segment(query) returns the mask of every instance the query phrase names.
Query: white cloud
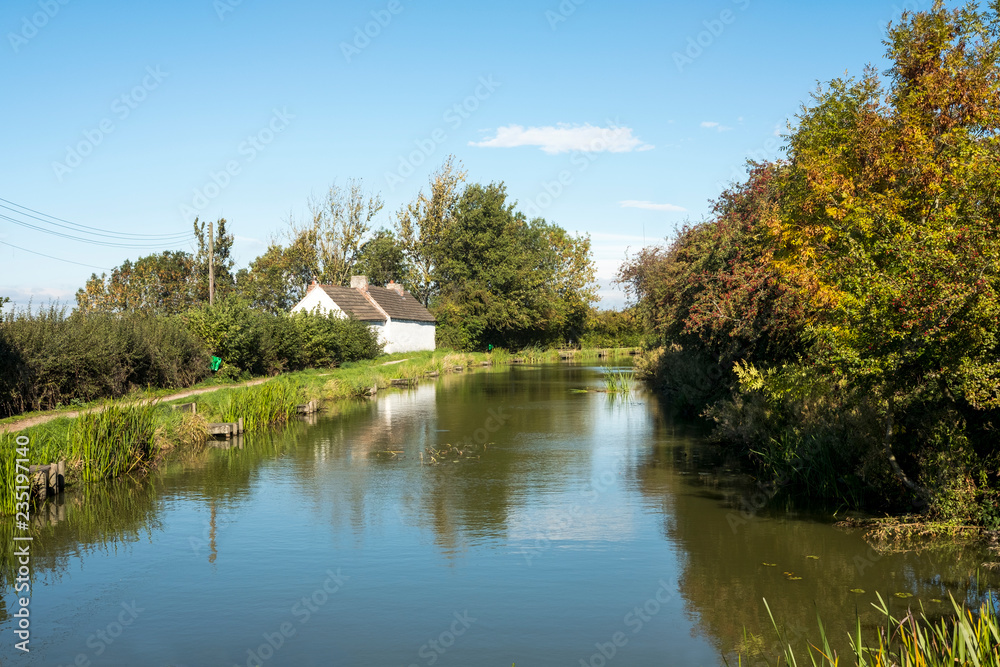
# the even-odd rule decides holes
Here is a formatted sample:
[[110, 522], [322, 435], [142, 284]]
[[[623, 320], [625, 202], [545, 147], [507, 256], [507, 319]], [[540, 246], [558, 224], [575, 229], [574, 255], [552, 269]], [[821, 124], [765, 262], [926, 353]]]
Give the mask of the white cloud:
[[654, 203], [649, 201], [629, 200], [619, 201], [621, 208], [634, 208], [657, 211], [686, 212], [685, 208], [668, 203], [662, 204]]
[[718, 132], [722, 132], [729, 131], [733, 129], [732, 127], [726, 126], [714, 121], [704, 121], [699, 124], [703, 128], [710, 129], [714, 129]]
[[611, 152], [615, 153], [652, 150], [654, 146], [645, 143], [635, 136], [631, 128], [617, 126], [601, 127], [588, 124], [580, 125], [560, 124], [558, 126], [526, 127], [519, 125], [510, 125], [497, 128], [495, 136], [479, 142], [469, 142], [471, 146], [498, 148], [508, 148], [526, 146], [536, 146], [546, 153], [555, 154], [574, 151], [589, 152]]

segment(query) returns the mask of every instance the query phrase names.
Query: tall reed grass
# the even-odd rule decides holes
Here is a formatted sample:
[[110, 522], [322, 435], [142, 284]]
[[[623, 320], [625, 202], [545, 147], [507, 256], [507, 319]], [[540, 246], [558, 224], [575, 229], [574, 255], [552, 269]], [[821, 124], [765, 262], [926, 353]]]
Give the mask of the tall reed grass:
[[111, 403], [102, 410], [85, 413], [77, 418], [68, 434], [66, 453], [67, 459], [80, 465], [80, 478], [86, 483], [125, 474], [145, 465], [155, 454], [155, 441], [157, 429], [156, 406], [152, 404], [126, 403]]
[[603, 373], [603, 377], [605, 388], [608, 393], [628, 395], [632, 391], [634, 379], [634, 374], [630, 371], [618, 369], [604, 369]]
[[300, 401], [300, 385], [290, 380], [273, 380], [260, 385], [229, 391], [227, 399], [219, 406], [219, 415], [222, 422], [235, 422], [242, 418], [244, 423], [244, 429], [248, 431], [259, 431], [271, 425], [285, 422], [296, 414], [296, 408]]
[[[919, 615], [910, 610], [901, 618], [894, 617], [880, 594], [879, 604], [874, 605], [884, 624], [879, 628], [875, 643], [868, 643], [864, 640], [860, 618], [856, 620], [855, 628], [850, 637], [854, 662], [843, 662], [860, 667], [1000, 667], [1000, 620], [995, 602], [990, 596], [976, 612], [961, 606], [952, 598], [954, 615], [931, 621], [922, 611]], [[768, 606], [768, 611], [784, 654], [773, 664], [794, 666], [805, 664], [834, 667], [843, 663], [841, 657], [832, 649], [821, 619], [819, 623], [819, 643], [810, 645], [806, 659], [801, 659], [780, 628]]]

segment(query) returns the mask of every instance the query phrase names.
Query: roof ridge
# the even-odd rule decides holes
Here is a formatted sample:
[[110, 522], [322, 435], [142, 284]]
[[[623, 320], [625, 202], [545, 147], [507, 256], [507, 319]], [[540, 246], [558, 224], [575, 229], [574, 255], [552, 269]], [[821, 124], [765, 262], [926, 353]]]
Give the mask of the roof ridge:
[[389, 315], [369, 292], [368, 289], [364, 289], [356, 288], [366, 299], [370, 303], [375, 306], [376, 309], [386, 317], [386, 321], [389, 322], [391, 321], [391, 317]]

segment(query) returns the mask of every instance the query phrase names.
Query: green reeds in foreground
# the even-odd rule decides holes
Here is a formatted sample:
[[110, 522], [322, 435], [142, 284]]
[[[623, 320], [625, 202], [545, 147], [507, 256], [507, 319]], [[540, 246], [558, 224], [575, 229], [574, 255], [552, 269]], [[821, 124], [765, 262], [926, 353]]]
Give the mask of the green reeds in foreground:
[[301, 402], [299, 388], [295, 383], [285, 380], [273, 380], [260, 385], [232, 391], [220, 406], [220, 416], [223, 422], [235, 422], [242, 417], [244, 421], [244, 429], [248, 431], [260, 430], [271, 424], [283, 423], [296, 414], [296, 406]]
[[[877, 644], [866, 644], [863, 640], [860, 617], [856, 622], [856, 627], [850, 638], [854, 654], [854, 665], [861, 667], [939, 667], [950, 666], [1000, 667], [1000, 621], [993, 599], [989, 598], [976, 613], [958, 605], [952, 597], [954, 616], [931, 622], [922, 612], [917, 616], [910, 610], [900, 619], [893, 616], [880, 594], [878, 604], [874, 606], [884, 620], [884, 627], [879, 628]], [[821, 621], [819, 625], [820, 646], [811, 645], [808, 652], [809, 664], [834, 666], [840, 663], [839, 658], [831, 648]], [[794, 650], [779, 628], [768, 605], [768, 611], [782, 647], [784, 661], [789, 665], [797, 665], [798, 661]]]
[[15, 434], [0, 434], [0, 515], [11, 515], [15, 513], [16, 500], [15, 496], [16, 478], [16, 459], [19, 458], [16, 453]]
[[152, 404], [126, 403], [111, 403], [101, 410], [83, 414], [76, 419], [68, 433], [65, 454], [71, 462], [80, 464], [80, 477], [84, 483], [117, 476], [131, 471], [143, 465], [154, 457], [157, 422], [155, 415], [156, 407]]
[[604, 369], [603, 376], [606, 391], [610, 393], [630, 394], [634, 379], [633, 372], [622, 370]]

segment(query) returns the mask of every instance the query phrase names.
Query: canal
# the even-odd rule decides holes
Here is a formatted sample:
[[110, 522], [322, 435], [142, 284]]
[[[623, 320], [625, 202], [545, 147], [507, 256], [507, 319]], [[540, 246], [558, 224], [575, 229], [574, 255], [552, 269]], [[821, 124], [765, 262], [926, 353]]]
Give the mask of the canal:
[[760, 489], [732, 467], [695, 424], [671, 418], [668, 406], [640, 390], [625, 398], [603, 393], [600, 368], [572, 365], [516, 367], [448, 377], [363, 402], [337, 404], [328, 412], [268, 434], [248, 436], [236, 447], [179, 453], [149, 477], [78, 489], [41, 511], [32, 546], [31, 653], [14, 650], [13, 587], [5, 586], [0, 618], [0, 663], [33, 665], [222, 666], [242, 665], [493, 666], [717, 665], [743, 651], [774, 651], [774, 634], [763, 599], [796, 645], [817, 637], [817, 612], [843, 652], [858, 612], [866, 629], [879, 620], [871, 606], [879, 592], [896, 611], [922, 604], [929, 617], [950, 607], [949, 595], [976, 604], [997, 582], [980, 566], [990, 557], [971, 547], [895, 553], [875, 552], [859, 531], [837, 527], [828, 513], [758, 507]]

